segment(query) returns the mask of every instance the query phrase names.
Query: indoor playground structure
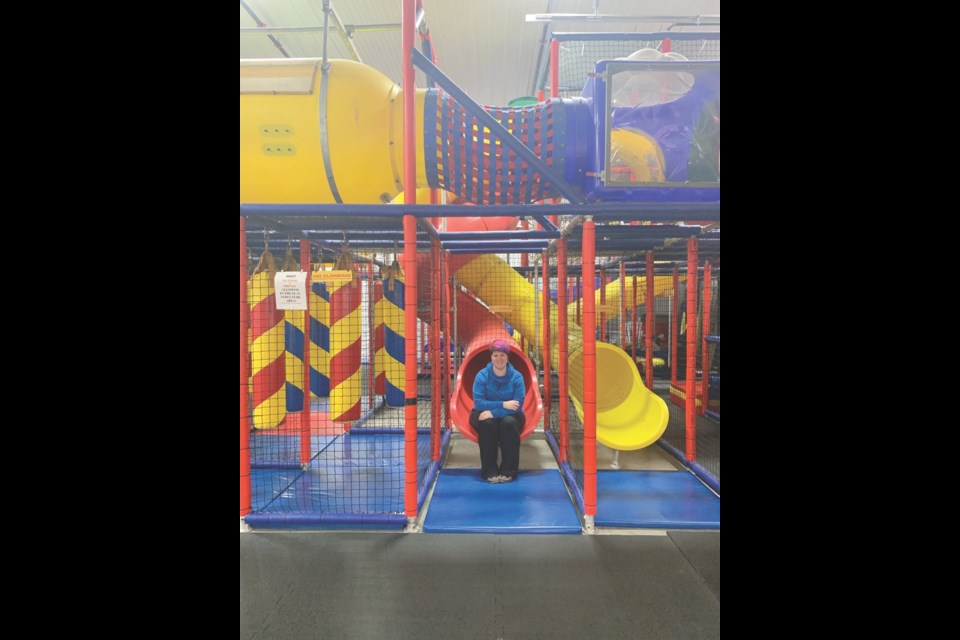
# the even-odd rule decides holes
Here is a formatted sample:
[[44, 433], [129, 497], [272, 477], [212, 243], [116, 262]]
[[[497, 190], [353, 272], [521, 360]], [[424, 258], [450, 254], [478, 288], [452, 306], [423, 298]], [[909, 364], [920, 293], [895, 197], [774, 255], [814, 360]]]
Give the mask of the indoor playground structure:
[[[720, 32], [678, 33], [554, 34], [547, 96], [505, 107], [480, 106], [416, 48], [410, 49], [402, 86], [357, 61], [311, 59], [240, 60], [240, 528], [393, 528], [419, 531], [593, 532], [598, 527], [719, 529]], [[525, 382], [523, 440], [546, 442], [556, 467], [526, 472], [496, 497], [475, 470], [444, 468], [451, 443], [478, 439], [469, 422], [474, 378], [490, 360], [489, 344], [499, 337], [510, 344], [509, 358]], [[674, 461], [670, 470], [629, 469], [621, 457], [655, 445]], [[427, 75], [431, 89], [414, 89], [413, 66]], [[505, 522], [501, 499], [521, 506]]]

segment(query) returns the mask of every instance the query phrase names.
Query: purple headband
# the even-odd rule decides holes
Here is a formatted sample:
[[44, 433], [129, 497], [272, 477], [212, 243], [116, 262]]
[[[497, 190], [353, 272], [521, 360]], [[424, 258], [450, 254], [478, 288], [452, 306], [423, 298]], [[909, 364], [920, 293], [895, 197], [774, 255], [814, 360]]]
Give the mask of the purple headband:
[[510, 350], [510, 347], [507, 341], [502, 339], [496, 339], [490, 346], [490, 351], [500, 351], [509, 354]]

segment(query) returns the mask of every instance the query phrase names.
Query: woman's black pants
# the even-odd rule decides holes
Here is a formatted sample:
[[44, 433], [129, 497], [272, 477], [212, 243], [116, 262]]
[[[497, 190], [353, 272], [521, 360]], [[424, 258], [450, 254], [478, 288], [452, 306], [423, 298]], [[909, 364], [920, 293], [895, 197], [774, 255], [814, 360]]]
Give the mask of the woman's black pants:
[[[473, 410], [470, 415], [469, 421], [472, 427], [477, 431], [478, 437], [481, 461], [481, 476], [486, 479], [499, 475], [516, 478], [519, 465], [520, 433], [525, 423], [525, 417], [524, 413], [509, 414], [499, 419], [479, 420], [480, 411]], [[501, 455], [501, 460], [498, 466], [498, 447]]]

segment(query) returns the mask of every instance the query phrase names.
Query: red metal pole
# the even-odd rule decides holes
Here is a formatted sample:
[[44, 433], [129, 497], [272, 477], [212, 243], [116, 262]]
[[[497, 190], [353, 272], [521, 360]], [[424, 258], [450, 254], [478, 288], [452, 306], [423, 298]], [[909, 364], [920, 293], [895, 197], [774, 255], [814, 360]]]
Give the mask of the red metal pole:
[[558, 40], [554, 39], [551, 42], [551, 60], [550, 65], [551, 91], [550, 93], [552, 98], [559, 97], [559, 70], [560, 48], [560, 44]]
[[303, 333], [304, 337], [303, 360], [304, 399], [301, 420], [300, 447], [300, 465], [308, 465], [312, 457], [311, 444], [311, 401], [310, 348], [310, 313], [311, 279], [310, 246], [308, 239], [300, 239], [300, 259], [301, 269], [307, 274], [306, 281], [306, 295], [307, 307], [303, 314]]
[[621, 260], [619, 273], [620, 285], [620, 323], [621, 350], [626, 351], [626, 292], [626, 280], [625, 263]]
[[645, 371], [646, 385], [648, 389], [653, 389], [653, 341], [655, 328], [654, 305], [655, 288], [654, 263], [653, 253], [649, 250], [646, 255], [646, 269], [645, 342], [646, 362]]
[[441, 356], [440, 333], [440, 293], [441, 289], [440, 272], [440, 245], [439, 240], [433, 239], [431, 246], [432, 277], [431, 316], [431, 341], [433, 345], [431, 368], [431, 423], [432, 445], [432, 460], [440, 460], [440, 408], [442, 403], [441, 390]]
[[239, 251], [240, 255], [239, 278], [239, 314], [240, 318], [239, 341], [240, 354], [239, 397], [239, 517], [243, 517], [251, 511], [250, 447], [249, 443], [251, 424], [249, 392], [249, 370], [248, 337], [250, 324], [247, 291], [247, 274], [248, 270], [245, 234], [245, 218], [241, 215], [240, 220]]
[[597, 475], [596, 452], [597, 409], [596, 368], [596, 308], [594, 292], [595, 286], [595, 223], [589, 218], [583, 225], [582, 250], [582, 262], [584, 290], [583, 295], [583, 405], [584, 441], [584, 515], [592, 518], [596, 513], [597, 494], [596, 489]]
[[706, 339], [710, 332], [712, 293], [712, 266], [709, 261], [705, 264], [703, 280], [703, 326], [700, 339], [702, 356], [701, 377], [701, 391], [700, 396], [701, 402], [699, 414], [703, 416], [708, 404], [709, 378], [709, 353]]
[[673, 289], [672, 312], [672, 319], [670, 348], [671, 352], [670, 360], [671, 366], [671, 386], [678, 386], [678, 370], [680, 365], [677, 361], [678, 353], [679, 329], [680, 322], [679, 313], [679, 271], [678, 267], [674, 267], [673, 272]]
[[637, 361], [637, 351], [636, 353], [638, 320], [637, 315], [638, 298], [637, 293], [637, 277], [633, 276], [632, 285], [633, 283], [632, 306], [632, 324], [631, 339], [632, 357], [635, 364]]
[[544, 418], [544, 431], [549, 430], [549, 421], [551, 406], [551, 369], [550, 354], [551, 350], [550, 339], [550, 299], [549, 295], [550, 289], [549, 259], [547, 252], [542, 252], [542, 281], [543, 285], [542, 300], [542, 331], [543, 377], [544, 392], [543, 396]]
[[686, 330], [687, 334], [686, 347], [686, 379], [685, 406], [686, 442], [686, 457], [688, 461], [696, 461], [696, 401], [697, 397], [696, 388], [697, 309], [698, 265], [698, 240], [690, 237], [687, 244], [688, 253], [687, 268], [687, 291]]
[[566, 238], [560, 238], [557, 244], [558, 276], [558, 298], [557, 302], [558, 314], [558, 364], [557, 362], [559, 393], [560, 449], [560, 462], [567, 460], [567, 453], [569, 446], [569, 417], [568, 394], [568, 341], [567, 314], [568, 296], [567, 255]]
[[[407, 517], [411, 519], [417, 517], [417, 364], [418, 360], [417, 331], [417, 288], [416, 219], [411, 215], [403, 215], [405, 278], [405, 419], [404, 423], [405, 445], [405, 481], [404, 506]], [[415, 32], [415, 0], [402, 0], [402, 67], [404, 168], [403, 179], [405, 205], [416, 205], [416, 165], [415, 78], [412, 60]]]

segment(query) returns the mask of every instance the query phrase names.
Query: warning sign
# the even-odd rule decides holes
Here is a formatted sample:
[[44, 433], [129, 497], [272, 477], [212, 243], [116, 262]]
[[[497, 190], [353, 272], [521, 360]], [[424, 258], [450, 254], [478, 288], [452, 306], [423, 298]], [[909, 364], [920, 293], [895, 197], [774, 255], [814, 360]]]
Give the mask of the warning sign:
[[353, 272], [348, 270], [334, 270], [330, 271], [314, 271], [311, 275], [313, 282], [336, 283], [347, 283], [351, 281], [353, 277]]
[[283, 310], [307, 310], [306, 286], [306, 272], [285, 272], [281, 271], [276, 273], [275, 278], [276, 308]]

